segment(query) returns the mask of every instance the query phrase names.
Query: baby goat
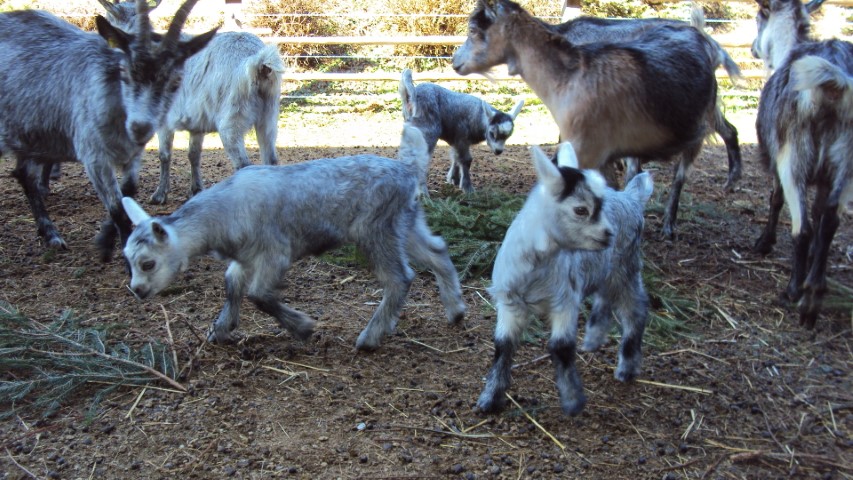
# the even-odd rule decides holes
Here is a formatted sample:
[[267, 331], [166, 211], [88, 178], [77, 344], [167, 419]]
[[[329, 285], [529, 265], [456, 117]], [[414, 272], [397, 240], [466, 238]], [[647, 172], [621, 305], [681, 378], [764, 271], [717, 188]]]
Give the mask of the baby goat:
[[[121, 205], [122, 195], [135, 195], [140, 153], [159, 127], [179, 86], [184, 63], [210, 41], [216, 29], [191, 39], [180, 40], [179, 33], [196, 0], [187, 0], [176, 13], [167, 32], [158, 43], [153, 42], [146, 1], [136, 4], [137, 20], [128, 30], [115, 27], [102, 17], [96, 19], [99, 35], [86, 32], [48, 13], [34, 10], [15, 11], [0, 14], [0, 92], [0, 152], [12, 152], [17, 162], [13, 174], [21, 185], [29, 202], [41, 237], [50, 248], [68, 248], [48, 215], [43, 199], [44, 191], [36, 165], [46, 176], [54, 164], [67, 161], [81, 161], [98, 196], [108, 210], [110, 218], [105, 221], [96, 240], [103, 261], [111, 258], [117, 233], [124, 246], [131, 230], [131, 224]], [[116, 168], [125, 174], [121, 189], [115, 176]]]
[[539, 182], [510, 226], [498, 253], [492, 275], [493, 283], [489, 291], [494, 298], [497, 310], [494, 362], [477, 404], [485, 413], [501, 409], [511, 380], [512, 359], [531, 313], [550, 320], [552, 331], [548, 346], [556, 371], [556, 381], [563, 412], [572, 415], [580, 413], [586, 401], [580, 376], [575, 365], [578, 314], [584, 299], [591, 295], [593, 299], [582, 350], [595, 351], [606, 341], [614, 312], [620, 318], [622, 335], [615, 378], [621, 382], [632, 380], [639, 374], [642, 358], [641, 345], [647, 317], [648, 299], [642, 283], [641, 241], [644, 221], [643, 210], [653, 190], [653, 181], [647, 172], [635, 176], [621, 192], [610, 189], [599, 173], [593, 170], [580, 170], [570, 143], [560, 145], [556, 166], [536, 146], [531, 149]]
[[414, 275], [408, 264], [409, 259], [432, 270], [438, 282], [440, 295], [449, 323], [456, 323], [463, 319], [465, 308], [457, 275], [443, 240], [429, 232], [418, 198], [418, 172], [429, 163], [428, 147], [417, 128], [405, 125], [398, 161], [367, 154], [319, 160], [284, 166], [251, 166], [238, 170], [234, 175], [193, 197], [170, 216], [151, 218], [130, 198], [124, 199], [124, 206], [136, 227], [124, 251], [132, 270], [131, 289], [141, 299], [151, 297], [167, 286], [178, 272], [185, 270], [193, 257], [211, 253], [230, 262], [225, 275], [226, 304], [208, 333], [210, 341], [229, 341], [240, 322], [239, 309], [245, 295], [262, 311], [272, 316], [295, 337], [306, 340], [312, 334], [315, 322], [307, 315], [285, 305], [275, 293], [285, 273], [296, 260], [308, 255], [316, 255], [347, 242], [355, 244], [368, 258], [384, 292], [381, 303], [355, 344], [358, 349], [377, 349], [383, 335], [393, 332]]
[[[809, 42], [796, 46], [772, 75], [763, 89], [759, 103], [757, 126], [760, 159], [773, 174], [774, 184], [771, 195], [769, 219], [753, 250], [769, 254], [776, 240], [776, 229], [784, 197], [792, 218], [791, 230], [793, 247], [791, 277], [782, 297], [792, 302], [797, 302], [801, 324], [810, 329], [814, 328], [826, 288], [826, 267], [829, 249], [839, 223], [839, 210], [853, 200], [853, 164], [850, 160], [850, 153], [853, 149], [853, 44], [837, 40]], [[809, 211], [808, 186], [815, 186], [814, 200]], [[808, 221], [810, 210], [813, 224]]]
[[[190, 142], [188, 152], [191, 168], [191, 196], [204, 189], [200, 163], [203, 140], [206, 133], [218, 132], [226, 152], [236, 170], [250, 164], [244, 141], [245, 134], [253, 127], [256, 133], [262, 163], [272, 165], [277, 164], [276, 141], [278, 130], [281, 78], [284, 66], [276, 46], [266, 46], [256, 35], [246, 32], [223, 32], [215, 35], [204, 50], [186, 62], [183, 80], [162, 126], [159, 131], [160, 182], [150, 201], [155, 204], [165, 204], [170, 188], [170, 168], [175, 130], [190, 131]], [[133, 25], [135, 1], [112, 4], [105, 0], [99, 0], [111, 21], [118, 25]]]
[[470, 17], [468, 39], [453, 55], [453, 68], [460, 74], [482, 73], [499, 64], [507, 64], [510, 74], [519, 74], [545, 104], [558, 124], [561, 139], [574, 144], [581, 168], [603, 168], [607, 163], [623, 157], [635, 157], [643, 161], [669, 157], [679, 153], [683, 156], [677, 167], [664, 216], [663, 235], [673, 238], [679, 199], [687, 169], [699, 153], [709, 125], [714, 125], [717, 83], [709, 57], [716, 56], [716, 49], [703, 34], [695, 29], [662, 25], [649, 28], [643, 36], [632, 41], [575, 45], [567, 40], [558, 29], [535, 18], [514, 2], [506, 0], [480, 0]]
[[[520, 100], [509, 114], [500, 111], [478, 98], [467, 94], [454, 92], [438, 85], [430, 83], [421, 83], [416, 87], [413, 82], [411, 70], [405, 69], [402, 73], [399, 89], [404, 120], [420, 129], [424, 134], [431, 156], [439, 139], [445, 141], [451, 147], [450, 154], [451, 165], [447, 173], [447, 182], [459, 187], [466, 192], [473, 191], [469, 170], [472, 162], [470, 146], [485, 140], [495, 155], [502, 154], [506, 141], [513, 131], [515, 119], [523, 106], [524, 101]], [[422, 191], [428, 196], [426, 185], [427, 174], [423, 176]]]

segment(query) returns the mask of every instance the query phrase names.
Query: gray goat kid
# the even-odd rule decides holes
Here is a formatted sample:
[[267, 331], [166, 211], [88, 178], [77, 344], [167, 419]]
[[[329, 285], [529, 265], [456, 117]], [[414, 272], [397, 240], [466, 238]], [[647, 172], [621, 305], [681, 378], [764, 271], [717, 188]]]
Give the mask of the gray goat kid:
[[663, 220], [663, 236], [673, 238], [679, 200], [688, 167], [698, 155], [707, 132], [707, 127], [714, 124], [717, 85], [710, 59], [718, 54], [704, 33], [692, 28], [682, 28], [665, 25], [651, 27], [642, 37], [632, 41], [573, 45], [554, 26], [536, 19], [517, 4], [508, 0], [480, 0], [470, 17], [468, 39], [453, 55], [453, 68], [460, 74], [482, 73], [499, 64], [507, 64], [510, 74], [519, 74], [543, 102], [557, 122], [561, 139], [574, 145], [582, 168], [604, 168], [608, 163], [624, 157], [635, 157], [644, 161], [682, 154], [682, 159], [677, 165]]
[[813, 0], [805, 5], [799, 0], [758, 0], [758, 12], [756, 16], [757, 29], [758, 33], [752, 44], [751, 51], [754, 57], [763, 60], [766, 67], [770, 72], [784, 65], [791, 51], [798, 45], [812, 41], [810, 22], [810, 15], [819, 9], [826, 0]]
[[[569, 42], [575, 45], [602, 42], [624, 41], [639, 39], [652, 27], [666, 25], [678, 28], [694, 28], [703, 33], [705, 22], [701, 7], [696, 6], [691, 10], [691, 23], [678, 20], [657, 18], [634, 19], [624, 20], [582, 16], [554, 26]], [[725, 118], [718, 104], [714, 108], [713, 128], [723, 140], [727, 150], [729, 171], [724, 190], [732, 192], [735, 183], [739, 180], [742, 174], [742, 159], [738, 139], [737, 129]], [[713, 48], [709, 53], [708, 62], [715, 71], [721, 64], [732, 79], [740, 78], [741, 74], [739, 67], [725, 50], [713, 38], [707, 37]], [[641, 169], [637, 159], [630, 158], [625, 183]]]
[[[192, 174], [190, 196], [204, 189], [200, 164], [203, 139], [206, 133], [218, 132], [235, 170], [251, 164], [245, 146], [244, 137], [252, 126], [256, 133], [262, 163], [272, 165], [278, 164], [276, 151], [281, 83], [281, 74], [285, 68], [276, 46], [264, 44], [256, 35], [246, 32], [222, 32], [215, 35], [204, 50], [187, 61], [184, 67], [184, 78], [163, 124], [158, 131], [160, 167], [160, 182], [150, 201], [159, 205], [166, 202], [170, 188], [170, 170], [174, 132], [178, 130], [189, 131], [190, 137], [188, 153]], [[113, 24], [132, 25], [135, 17], [135, 1], [112, 3], [105, 0], [99, 0]]]
[[[759, 143], [759, 156], [773, 176], [773, 189], [770, 199], [769, 219], [760, 237], [754, 245], [754, 251], [765, 254], [771, 251], [776, 241], [776, 230], [783, 203], [787, 204], [793, 221], [791, 226], [793, 249], [790, 280], [782, 296], [788, 301], [797, 302], [801, 325], [813, 329], [827, 288], [826, 271], [829, 249], [839, 224], [839, 210], [853, 200], [853, 165], [850, 161], [850, 152], [853, 148], [853, 44], [837, 40], [817, 42], [806, 41], [792, 45], [777, 47], [771, 37], [762, 37], [760, 52], [775, 52], [779, 55], [772, 64], [776, 69], [767, 82], [761, 94], [756, 125]], [[786, 5], [786, 12], [805, 11], [797, 0], [790, 0], [796, 5]], [[809, 210], [808, 186], [815, 187], [814, 200]], [[784, 10], [774, 9], [771, 0], [769, 24], [773, 24], [773, 14]], [[783, 55], [778, 53], [789, 46], [790, 51]], [[800, 15], [798, 19], [807, 21], [807, 15]]]
[[295, 337], [306, 340], [312, 334], [315, 322], [307, 315], [284, 305], [276, 292], [285, 273], [296, 260], [308, 255], [315, 255], [345, 243], [354, 243], [367, 257], [384, 292], [381, 303], [355, 344], [358, 349], [377, 349], [383, 335], [393, 332], [414, 275], [408, 260], [428, 267], [435, 274], [448, 322], [457, 323], [463, 318], [465, 308], [457, 275], [443, 240], [429, 232], [418, 198], [418, 171], [429, 163], [428, 149], [417, 127], [405, 126], [398, 161], [367, 154], [319, 160], [284, 166], [249, 166], [190, 199], [175, 212], [167, 217], [150, 218], [131, 198], [124, 199], [124, 205], [136, 227], [124, 251], [132, 270], [131, 289], [141, 299], [151, 297], [167, 286], [178, 272], [185, 270], [193, 257], [211, 253], [230, 262], [225, 275], [226, 304], [209, 331], [211, 341], [229, 341], [240, 322], [239, 311], [242, 299], [245, 295], [262, 311], [272, 316]]
[[[494, 154], [501, 154], [505, 147], [505, 142], [514, 130], [514, 121], [524, 104], [524, 100], [519, 101], [509, 113], [504, 113], [493, 107], [483, 100], [474, 96], [449, 90], [436, 84], [423, 82], [415, 86], [410, 68], [402, 71], [399, 89], [404, 120], [419, 128], [424, 134], [431, 156], [439, 139], [445, 141], [450, 147], [450, 166], [445, 180], [467, 192], [474, 191], [470, 177], [470, 168], [472, 161], [470, 146], [485, 141]], [[422, 191], [428, 196], [426, 181], [428, 173], [423, 177]]]
[[[214, 34], [215, 30], [188, 40], [179, 40], [179, 33], [196, 0], [187, 0], [178, 10], [162, 40], [155, 45], [146, 2], [139, 2], [137, 20], [128, 31], [115, 27], [102, 17], [96, 19], [99, 35], [86, 32], [46, 12], [31, 10], [0, 13], [0, 91], [8, 93], [0, 96], [0, 152], [13, 154], [17, 159], [13, 174], [22, 186], [36, 221], [39, 234], [50, 248], [68, 248], [49, 216], [43, 200], [44, 189], [34, 167], [41, 164], [45, 177], [54, 164], [67, 161], [81, 161], [97, 195], [110, 213], [96, 240], [102, 261], [111, 258], [117, 234], [123, 246], [131, 232], [131, 224], [121, 205], [122, 195], [135, 195], [140, 153], [162, 121], [180, 84], [182, 68], [186, 60], [204, 47]], [[121, 170], [125, 177], [120, 189], [114, 171]]]
[[485, 412], [497, 411], [503, 406], [506, 392], [510, 385], [512, 359], [531, 313], [551, 321], [551, 336], [548, 346], [556, 371], [556, 382], [563, 411], [571, 416], [580, 413], [586, 402], [581, 379], [575, 364], [579, 311], [585, 298], [591, 295], [593, 299], [582, 350], [595, 351], [606, 341], [614, 312], [621, 321], [622, 336], [615, 378], [622, 382], [632, 380], [639, 374], [642, 358], [641, 345], [647, 317], [648, 300], [642, 281], [641, 241], [644, 221], [643, 209], [653, 191], [653, 181], [647, 172], [634, 177], [621, 192], [609, 188], [597, 170], [577, 170], [577, 159], [569, 143], [560, 145], [556, 166], [536, 146], [531, 149], [539, 182], [510, 226], [497, 255], [489, 291], [497, 308], [494, 361], [477, 404]]

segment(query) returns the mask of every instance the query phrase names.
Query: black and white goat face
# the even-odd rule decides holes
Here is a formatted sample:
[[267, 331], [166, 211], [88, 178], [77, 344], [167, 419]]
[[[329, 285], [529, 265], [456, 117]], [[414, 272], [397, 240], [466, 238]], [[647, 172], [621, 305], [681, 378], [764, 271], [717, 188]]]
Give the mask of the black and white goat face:
[[571, 144], [565, 143], [559, 147], [556, 166], [537, 146], [531, 148], [538, 179], [542, 206], [538, 210], [542, 216], [541, 224], [551, 230], [550, 236], [563, 250], [600, 250], [609, 247], [613, 236], [613, 229], [602, 210], [604, 198], [607, 188], [605, 179], [595, 170], [582, 170], [577, 168], [577, 158]]

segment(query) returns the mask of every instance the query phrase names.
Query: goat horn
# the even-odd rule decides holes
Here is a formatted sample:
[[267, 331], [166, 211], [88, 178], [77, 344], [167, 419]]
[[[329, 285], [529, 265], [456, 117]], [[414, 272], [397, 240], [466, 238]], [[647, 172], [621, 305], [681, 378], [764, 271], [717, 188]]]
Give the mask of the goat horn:
[[147, 49], [150, 42], [152, 29], [148, 15], [149, 8], [147, 0], [138, 0], [135, 2], [136, 6], [136, 17], [139, 41], [143, 48]]
[[176, 12], [167, 32], [163, 38], [163, 44], [169, 44], [177, 42], [180, 33], [193, 7], [197, 2], [197, 0], [186, 0]]

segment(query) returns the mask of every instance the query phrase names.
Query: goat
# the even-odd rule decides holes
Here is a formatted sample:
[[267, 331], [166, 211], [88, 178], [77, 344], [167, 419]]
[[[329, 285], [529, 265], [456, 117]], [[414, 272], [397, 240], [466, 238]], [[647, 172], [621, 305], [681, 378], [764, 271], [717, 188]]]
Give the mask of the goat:
[[791, 51], [798, 45], [812, 41], [810, 23], [810, 15], [819, 9], [825, 0], [814, 0], [804, 5], [801, 0], [757, 0], [759, 9], [756, 16], [757, 30], [757, 35], [751, 46], [751, 52], [754, 57], [763, 60], [766, 68], [771, 72], [784, 64]]
[[[793, 247], [791, 276], [782, 297], [785, 301], [797, 302], [800, 324], [809, 329], [814, 328], [826, 289], [826, 266], [829, 249], [839, 223], [839, 210], [853, 200], [853, 166], [848, 158], [853, 145], [853, 44], [839, 40], [813, 41], [808, 40], [808, 12], [813, 11], [796, 0], [781, 2], [771, 0], [759, 15], [764, 17], [754, 49], [774, 70], [761, 93], [756, 124], [760, 159], [773, 176], [768, 222], [752, 249], [757, 253], [768, 254], [776, 241], [776, 231], [783, 202], [787, 204], [792, 218], [791, 234]], [[808, 186], [815, 186], [814, 200], [810, 208], [813, 224], [809, 222]]]
[[503, 407], [505, 392], [510, 387], [512, 358], [531, 312], [550, 321], [552, 330], [548, 346], [556, 371], [556, 379], [562, 410], [571, 416], [580, 413], [586, 402], [581, 380], [575, 365], [575, 356], [578, 314], [585, 296], [593, 298], [582, 350], [595, 351], [606, 341], [614, 312], [620, 318], [622, 335], [615, 378], [623, 382], [632, 380], [639, 374], [642, 358], [641, 345], [647, 317], [648, 299], [642, 283], [641, 241], [644, 221], [643, 209], [653, 190], [653, 181], [647, 172], [634, 176], [622, 193], [609, 188], [601, 175], [593, 170], [580, 170], [570, 143], [560, 145], [555, 166], [536, 146], [532, 151], [538, 182], [508, 230], [496, 258], [489, 290], [497, 309], [494, 361], [476, 406], [484, 412], [493, 412]]
[[[451, 147], [450, 154], [451, 165], [447, 173], [446, 181], [468, 192], [474, 191], [470, 177], [470, 168], [472, 161], [470, 146], [485, 141], [495, 155], [503, 153], [506, 141], [513, 131], [514, 121], [524, 104], [523, 100], [519, 101], [508, 114], [498, 110], [483, 100], [471, 95], [452, 91], [432, 83], [421, 83], [416, 87], [413, 82], [411, 69], [405, 69], [402, 73], [399, 87], [404, 121], [418, 127], [424, 135], [431, 156], [439, 139], [445, 141]], [[427, 196], [426, 175], [424, 175], [422, 189]]]
[[[66, 249], [67, 245], [48, 215], [43, 198], [45, 189], [33, 167], [41, 165], [44, 179], [55, 164], [67, 161], [80, 161], [109, 215], [96, 239], [102, 261], [111, 259], [117, 234], [123, 247], [130, 233], [131, 224], [121, 205], [121, 197], [135, 195], [140, 154], [162, 121], [180, 83], [183, 64], [210, 41], [217, 29], [187, 40], [179, 40], [178, 35], [196, 0], [186, 0], [178, 10], [161, 41], [154, 45], [146, 1], [137, 3], [137, 21], [127, 30], [113, 26], [100, 15], [95, 19], [99, 34], [88, 33], [46, 12], [29, 10], [0, 13], [0, 65], [4, 66], [0, 80], [0, 104], [0, 152], [10, 152], [17, 158], [13, 174], [22, 186], [37, 224], [38, 232], [49, 248]], [[117, 168], [125, 174], [120, 188], [114, 175]]]
[[465, 43], [453, 54], [453, 68], [460, 74], [482, 73], [499, 64], [506, 64], [510, 74], [519, 74], [548, 108], [558, 125], [561, 140], [574, 144], [581, 168], [603, 168], [610, 162], [623, 157], [636, 157], [642, 161], [681, 153], [682, 159], [677, 165], [664, 216], [663, 235], [673, 238], [679, 199], [687, 169], [699, 153], [709, 125], [714, 125], [717, 86], [713, 68], [708, 59], [717, 56], [716, 50], [703, 33], [693, 28], [681, 28], [665, 25], [649, 28], [641, 38], [625, 42], [572, 44], [553, 26], [536, 19], [514, 2], [507, 0], [479, 0], [469, 19], [469, 33]]
[[[679, 20], [656, 18], [622, 20], [583, 16], [553, 26], [569, 42], [576, 45], [603, 42], [634, 40], [640, 38], [651, 28], [662, 25], [667, 25], [679, 28], [695, 28], [700, 32], [704, 32], [704, 17], [701, 7], [693, 7], [690, 24]], [[719, 105], [714, 106], [713, 128], [723, 140], [727, 150], [729, 173], [724, 187], [724, 191], [733, 191], [735, 183], [742, 177], [742, 159], [738, 139], [737, 129], [724, 117]], [[739, 78], [741, 74], [739, 67], [725, 50], [714, 40], [707, 35], [708, 41], [713, 48], [707, 60], [715, 71], [721, 64], [732, 79]], [[625, 180], [627, 184], [631, 176], [640, 170], [637, 159], [630, 158]]]
[[465, 310], [458, 277], [443, 240], [429, 232], [418, 198], [418, 174], [429, 162], [427, 146], [418, 128], [406, 125], [403, 132], [398, 161], [368, 154], [318, 160], [283, 166], [249, 166], [193, 197], [169, 216], [152, 218], [131, 198], [123, 199], [124, 206], [136, 227], [124, 251], [132, 272], [130, 288], [140, 300], [155, 295], [170, 283], [177, 273], [186, 269], [191, 259], [209, 252], [230, 262], [225, 275], [226, 304], [209, 331], [209, 340], [223, 342], [233, 340], [233, 332], [239, 325], [241, 300], [246, 295], [258, 309], [272, 316], [296, 338], [307, 339], [313, 332], [315, 320], [280, 301], [275, 290], [292, 264], [303, 256], [320, 254], [345, 242], [354, 243], [367, 257], [384, 292], [381, 303], [355, 345], [360, 351], [378, 348], [382, 335], [393, 332], [414, 275], [407, 260], [428, 266], [435, 274], [448, 321], [453, 324], [462, 320]]
[[[256, 35], [246, 32], [222, 32], [216, 34], [204, 50], [187, 61], [184, 67], [184, 78], [158, 135], [159, 140], [160, 178], [159, 185], [150, 199], [151, 203], [162, 204], [166, 202], [170, 188], [170, 168], [175, 130], [190, 131], [188, 155], [191, 167], [191, 196], [204, 189], [200, 165], [202, 144], [206, 133], [219, 132], [225, 150], [235, 170], [250, 164], [244, 141], [245, 134], [253, 127], [257, 136], [261, 159], [264, 164], [274, 165], [278, 163], [276, 151], [281, 83], [281, 74], [285, 68], [275, 45], [266, 46]], [[132, 25], [135, 17], [134, 1], [113, 4], [105, 0], [99, 0], [113, 24]]]

